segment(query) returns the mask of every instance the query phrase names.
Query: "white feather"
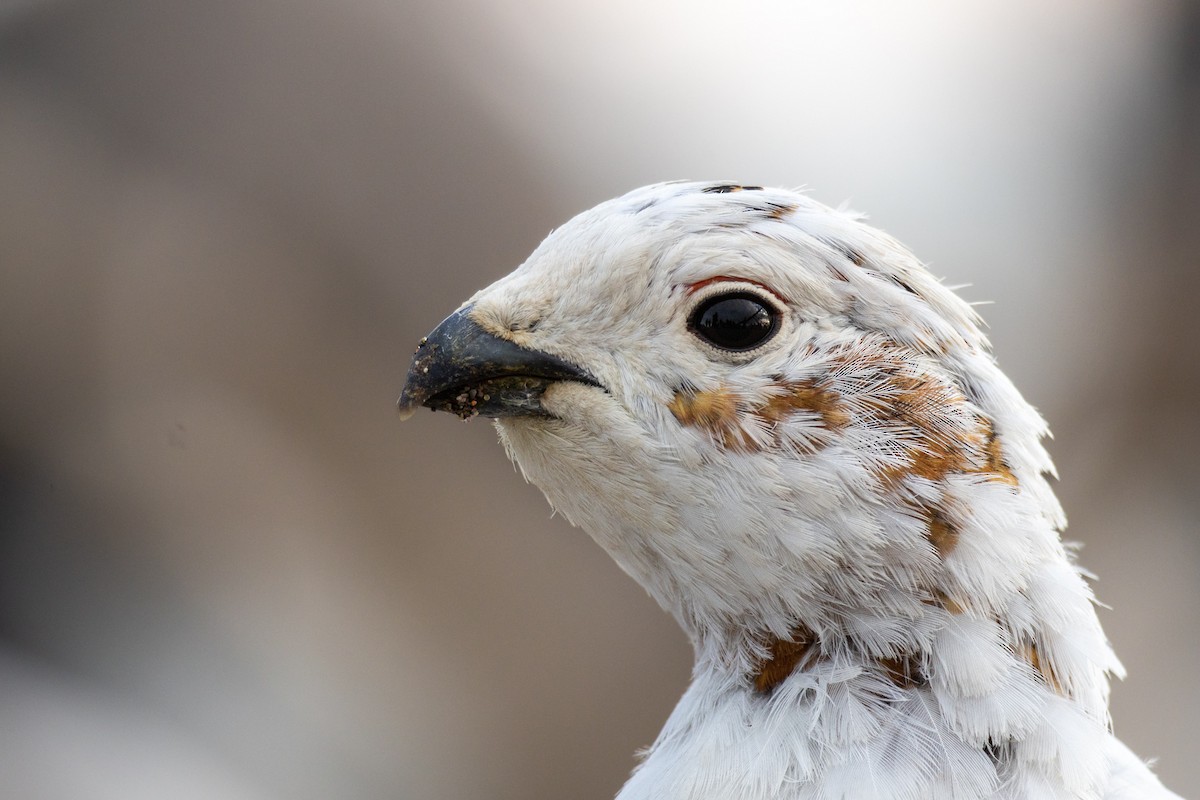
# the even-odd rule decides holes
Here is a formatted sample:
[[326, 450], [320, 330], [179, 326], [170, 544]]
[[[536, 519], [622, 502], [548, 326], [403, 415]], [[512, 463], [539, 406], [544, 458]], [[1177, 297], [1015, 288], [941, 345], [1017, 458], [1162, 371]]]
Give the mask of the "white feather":
[[[1108, 673], [1121, 671], [1094, 614], [1092, 595], [1058, 537], [1066, 521], [1045, 477], [1054, 468], [1041, 441], [1047, 426], [994, 363], [974, 309], [933, 278], [909, 251], [850, 212], [831, 209], [793, 191], [676, 183], [646, 187], [587, 211], [554, 232], [517, 271], [471, 298], [469, 314], [484, 329], [585, 368], [603, 387], [553, 383], [541, 401], [549, 416], [502, 419], [501, 440], [524, 474], [570, 522], [583, 528], [685, 628], [696, 647], [695, 678], [619, 800], [765, 800], [769, 798], [1068, 798], [1173, 797], [1110, 733], [1107, 724]], [[719, 291], [726, 278], [781, 307], [778, 333], [753, 353], [730, 353], [703, 342], [687, 324], [697, 293]], [[769, 691], [756, 691], [753, 676], [770, 651], [769, 638], [784, 639], [804, 630], [819, 642]], [[674, 403], [707, 392], [710, 414], [689, 419]], [[784, 408], [799, 386], [826, 393]]]

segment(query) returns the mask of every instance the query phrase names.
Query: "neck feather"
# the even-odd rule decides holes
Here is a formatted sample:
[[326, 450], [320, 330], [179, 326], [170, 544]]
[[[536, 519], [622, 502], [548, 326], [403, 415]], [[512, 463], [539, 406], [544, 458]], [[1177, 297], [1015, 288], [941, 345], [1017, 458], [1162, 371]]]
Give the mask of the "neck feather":
[[[728, 620], [683, 618], [697, 648], [693, 682], [644, 762], [621, 795], [622, 800], [657, 797], [705, 797], [776, 798], [822, 796], [918, 798], [989, 796], [1005, 787], [1018, 797], [1040, 788], [1049, 796], [1093, 797], [1108, 778], [1107, 672], [1120, 670], [1096, 619], [1090, 591], [1027, 486], [976, 480], [973, 509], [988, 509], [990, 492], [1012, 500], [1002, 513], [954, 517], [929, 526], [927, 535], [942, 568], [936, 590], [912, 589], [916, 610], [889, 628], [894, 609], [882, 613], [873, 603], [900, 604], [894, 597], [865, 597], [858, 603], [800, 605], [787, 629], [731, 625]], [[981, 573], [994, 576], [991, 583], [976, 579]]]

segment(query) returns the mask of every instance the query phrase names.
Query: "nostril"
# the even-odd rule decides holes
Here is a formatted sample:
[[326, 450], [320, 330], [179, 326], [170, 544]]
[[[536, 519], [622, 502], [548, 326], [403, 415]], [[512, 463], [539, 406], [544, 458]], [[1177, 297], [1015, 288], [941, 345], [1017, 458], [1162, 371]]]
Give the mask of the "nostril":
[[508, 325], [509, 332], [531, 332], [537, 328], [541, 321], [540, 317], [535, 319], [522, 321], [518, 320], [513, 320]]

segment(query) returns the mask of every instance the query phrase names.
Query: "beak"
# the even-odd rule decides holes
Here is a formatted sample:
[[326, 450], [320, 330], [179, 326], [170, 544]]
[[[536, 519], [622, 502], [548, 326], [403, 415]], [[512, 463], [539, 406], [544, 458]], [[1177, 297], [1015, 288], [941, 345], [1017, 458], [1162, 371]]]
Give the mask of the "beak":
[[560, 381], [573, 381], [600, 387], [600, 383], [582, 369], [550, 354], [522, 347], [488, 332], [470, 318], [471, 305], [450, 315], [419, 343], [398, 402], [401, 419], [408, 419], [421, 406], [452, 412], [464, 419], [478, 414], [492, 418], [515, 416], [551, 416], [541, 407], [541, 396], [550, 384]]

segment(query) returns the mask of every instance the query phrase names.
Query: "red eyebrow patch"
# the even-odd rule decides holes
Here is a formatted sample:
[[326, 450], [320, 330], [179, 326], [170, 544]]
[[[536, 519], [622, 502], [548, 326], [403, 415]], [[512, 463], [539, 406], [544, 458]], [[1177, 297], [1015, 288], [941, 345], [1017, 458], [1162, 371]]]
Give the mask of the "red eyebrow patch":
[[727, 282], [735, 282], [752, 284], [767, 292], [776, 298], [782, 303], [787, 304], [788, 301], [776, 291], [770, 287], [762, 283], [751, 279], [739, 277], [721, 275], [709, 278], [690, 284], [685, 285], [689, 296], [699, 290], [714, 283]]

